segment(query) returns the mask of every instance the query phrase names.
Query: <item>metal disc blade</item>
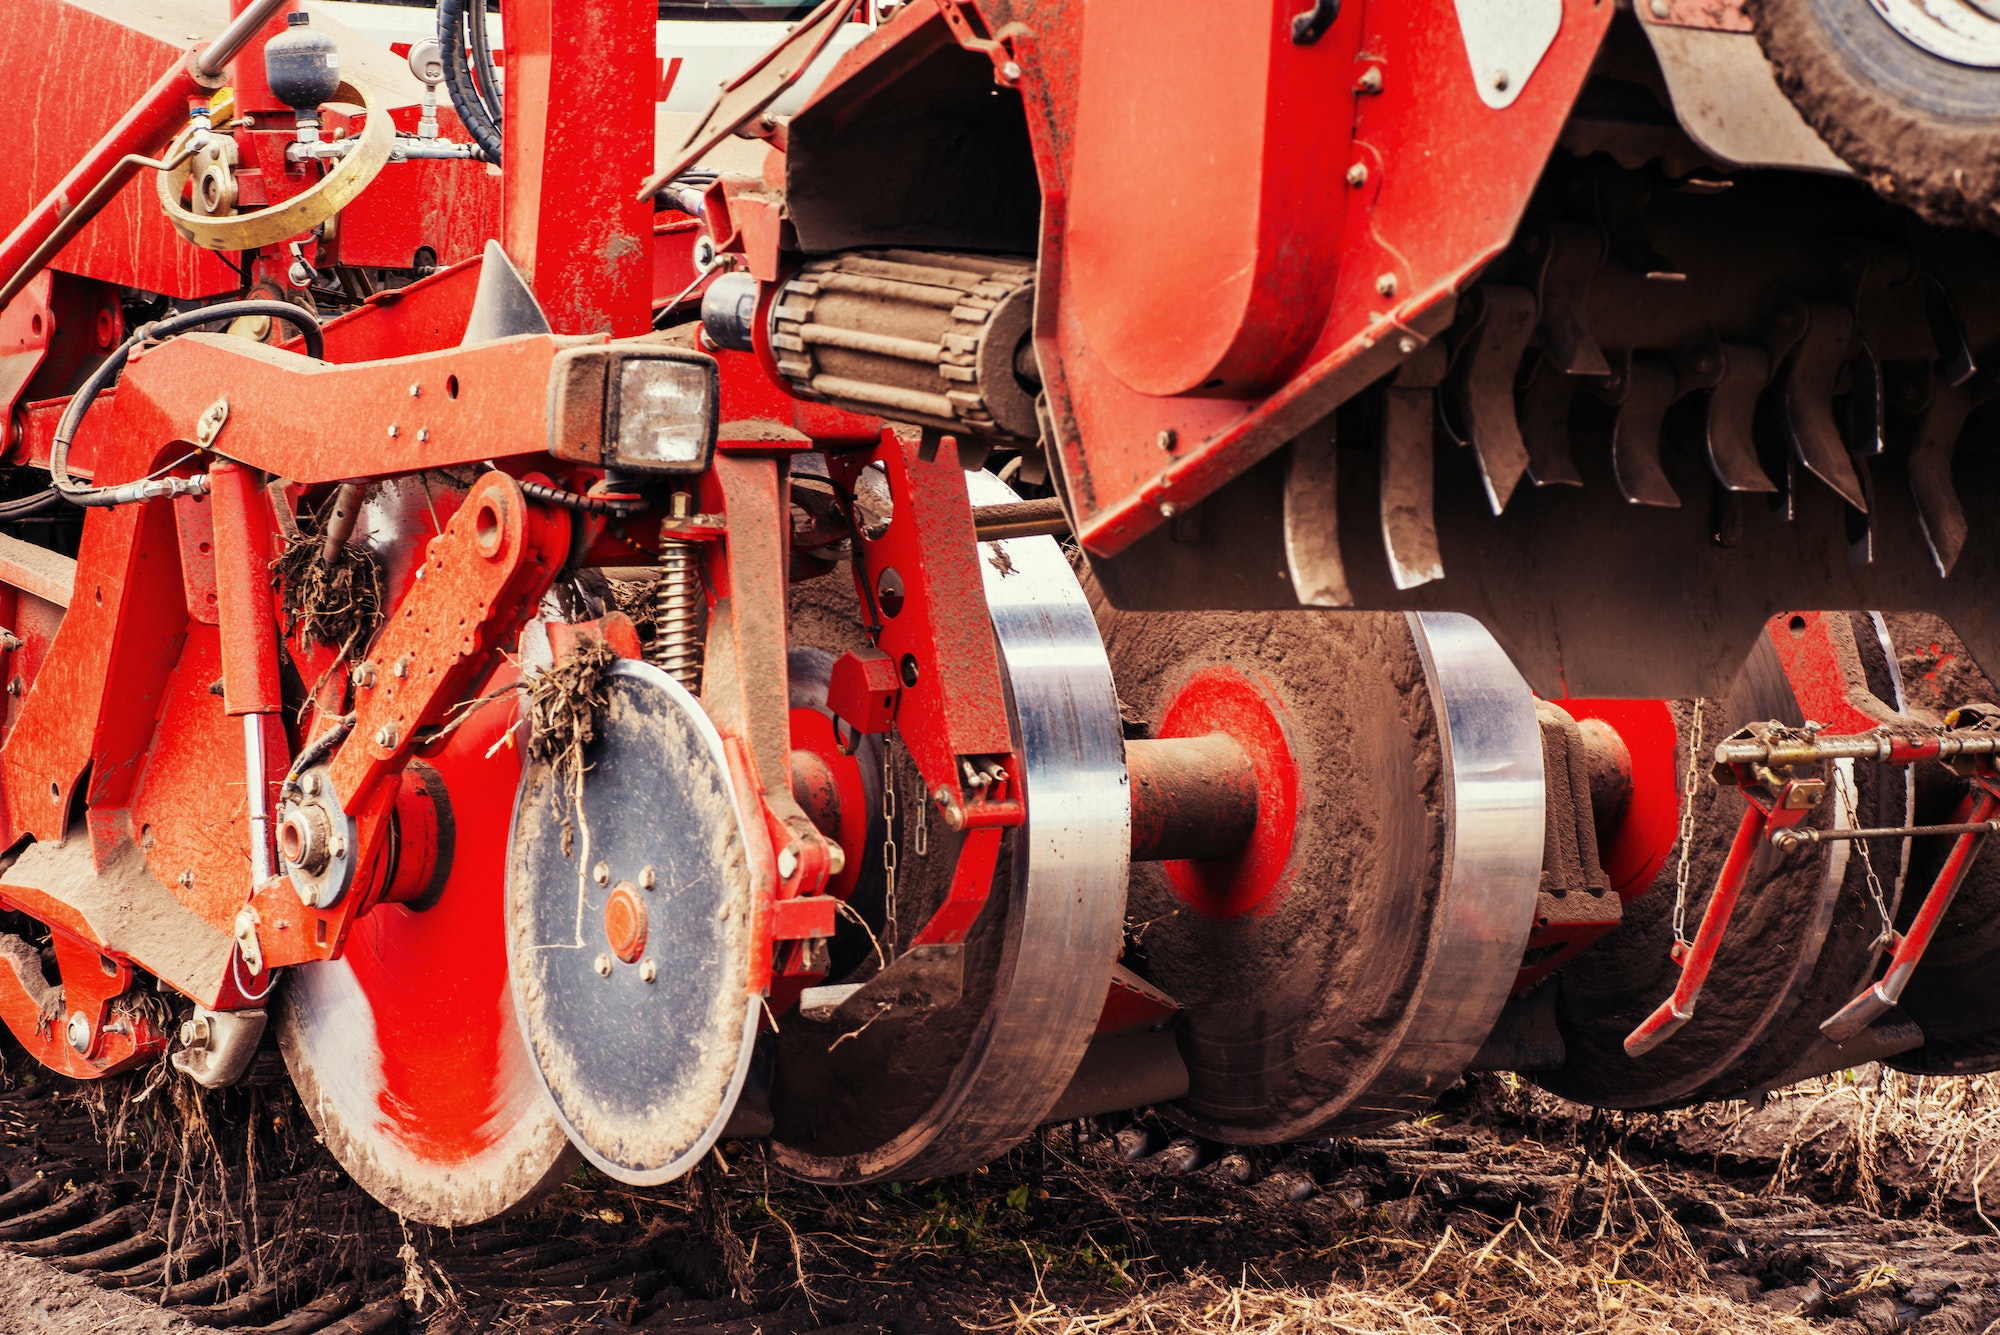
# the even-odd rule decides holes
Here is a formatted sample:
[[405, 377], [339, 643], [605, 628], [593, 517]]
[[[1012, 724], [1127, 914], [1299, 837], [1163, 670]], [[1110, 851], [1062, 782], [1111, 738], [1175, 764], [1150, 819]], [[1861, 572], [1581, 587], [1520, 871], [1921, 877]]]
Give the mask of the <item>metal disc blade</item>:
[[1532, 695], [1503, 652], [1473, 619], [1451, 614], [1238, 613], [1161, 614], [1100, 611], [1124, 706], [1158, 738], [1229, 732], [1259, 764], [1259, 832], [1237, 858], [1136, 865], [1128, 917], [1147, 925], [1127, 963], [1185, 1006], [1178, 1034], [1190, 1088], [1169, 1114], [1200, 1134], [1241, 1143], [1271, 1143], [1391, 1121], [1417, 1112], [1453, 1081], [1478, 1050], [1505, 1001], [1532, 924], [1543, 842], [1542, 750]]
[[518, 792], [507, 873], [507, 939], [519, 1025], [559, 1121], [588, 1160], [621, 1182], [661, 1184], [686, 1172], [715, 1141], [734, 1106], [749, 1067], [761, 1002], [751, 985], [755, 911], [743, 826], [721, 740], [693, 698], [659, 668], [622, 659], [609, 669], [598, 737], [590, 745], [580, 804], [552, 790], [560, 782], [551, 766], [530, 764]]
[[434, 906], [418, 913], [397, 904], [381, 905], [355, 923], [341, 959], [290, 970], [279, 1006], [279, 1042], [294, 1083], [324, 1143], [364, 1191], [406, 1218], [444, 1226], [477, 1223], [525, 1205], [559, 1182], [575, 1159], [534, 1074], [513, 1013], [499, 892], [505, 844], [504, 804], [491, 798], [511, 782], [514, 751], [503, 746], [489, 761], [485, 754], [512, 722], [511, 711], [488, 708], [454, 734], [444, 753], [431, 761], [454, 798], [455, 850], [449, 876]]

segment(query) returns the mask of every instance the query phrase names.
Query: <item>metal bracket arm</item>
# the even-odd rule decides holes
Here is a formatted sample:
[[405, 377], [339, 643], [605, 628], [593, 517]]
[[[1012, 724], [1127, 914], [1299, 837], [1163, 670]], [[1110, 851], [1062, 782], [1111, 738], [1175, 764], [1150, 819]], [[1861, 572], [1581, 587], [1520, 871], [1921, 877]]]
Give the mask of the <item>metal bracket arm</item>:
[[[358, 879], [374, 869], [398, 789], [396, 780], [422, 740], [422, 729], [442, 721], [446, 710], [477, 682], [496, 654], [532, 615], [568, 553], [570, 518], [565, 510], [530, 505], [515, 478], [495, 470], [477, 481], [442, 533], [431, 540], [415, 580], [356, 672], [355, 726], [328, 763], [326, 770], [341, 810], [355, 818], [357, 847], [348, 861]], [[321, 919], [316, 931], [280, 934], [305, 959], [336, 956], [349, 924], [372, 903], [381, 886], [353, 886], [324, 909], [303, 911]], [[280, 882], [276, 891], [258, 896], [259, 907], [297, 920], [302, 911], [292, 889]]]

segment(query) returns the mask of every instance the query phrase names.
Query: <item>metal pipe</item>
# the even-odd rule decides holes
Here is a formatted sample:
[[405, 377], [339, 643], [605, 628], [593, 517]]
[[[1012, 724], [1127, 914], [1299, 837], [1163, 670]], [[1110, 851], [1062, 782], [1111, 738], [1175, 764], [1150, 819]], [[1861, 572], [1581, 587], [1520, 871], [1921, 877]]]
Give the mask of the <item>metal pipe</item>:
[[329, 510], [322, 543], [321, 562], [330, 567], [342, 553], [352, 535], [358, 521], [364, 489], [363, 483], [345, 482], [338, 487]]
[[2000, 833], [2000, 820], [1923, 826], [1825, 830], [1791, 827], [1774, 831], [1769, 838], [1773, 845], [1787, 850], [1802, 844], [1819, 844], [1837, 841], [1865, 840], [1879, 838]]
[[2000, 733], [1949, 732], [1931, 735], [1907, 736], [1884, 731], [1857, 735], [1800, 740], [1725, 742], [1718, 745], [1713, 756], [1718, 765], [1759, 764], [1780, 767], [1809, 764], [1828, 759], [1855, 759], [1905, 763], [1921, 759], [2000, 754]]
[[1234, 737], [1220, 732], [1192, 738], [1133, 739], [1126, 742], [1126, 765], [1130, 782], [1132, 858], [1136, 861], [1230, 858], [1241, 851], [1255, 831], [1259, 808], [1257, 775], [1251, 758]]
[[143, 165], [152, 165], [146, 155], [187, 118], [187, 99], [205, 96], [222, 85], [226, 64], [260, 27], [287, 4], [289, 0], [254, 0], [208, 48], [175, 60], [117, 122], [27, 214], [0, 245], [0, 309], [4, 307]]
[[274, 875], [270, 846], [268, 789], [263, 738], [263, 714], [244, 714], [243, 718], [246, 776], [246, 800], [248, 816], [253, 892]]
[[194, 68], [202, 75], [214, 77], [223, 75], [228, 64], [252, 37], [280, 11], [288, 8], [290, 0], [252, 0], [194, 60]]
[[1067, 536], [1072, 528], [1059, 500], [1053, 498], [972, 507], [976, 539], [983, 542], [1025, 536]]

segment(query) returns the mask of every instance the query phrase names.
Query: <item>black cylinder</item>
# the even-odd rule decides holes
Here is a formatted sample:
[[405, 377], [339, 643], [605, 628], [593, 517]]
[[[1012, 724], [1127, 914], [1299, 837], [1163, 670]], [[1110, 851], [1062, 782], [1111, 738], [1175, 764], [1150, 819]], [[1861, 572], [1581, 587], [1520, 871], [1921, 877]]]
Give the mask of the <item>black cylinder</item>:
[[340, 82], [339, 57], [336, 43], [329, 35], [311, 30], [308, 13], [289, 13], [287, 31], [270, 39], [265, 46], [265, 75], [272, 94], [296, 111], [310, 111], [335, 98]]
[[712, 280], [703, 295], [701, 310], [703, 328], [709, 340], [718, 347], [743, 352], [754, 351], [754, 323], [760, 295], [760, 283], [748, 273], [729, 272], [718, 276]]

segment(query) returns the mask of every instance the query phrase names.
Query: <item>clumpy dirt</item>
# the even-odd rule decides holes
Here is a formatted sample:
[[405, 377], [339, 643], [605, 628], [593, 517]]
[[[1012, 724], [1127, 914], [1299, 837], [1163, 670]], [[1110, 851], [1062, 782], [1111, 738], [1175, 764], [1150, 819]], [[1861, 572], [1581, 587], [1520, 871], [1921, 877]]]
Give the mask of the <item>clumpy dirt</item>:
[[0, 1253], [0, 1329], [11, 1335], [96, 1335], [102, 1331], [147, 1332], [162, 1335], [192, 1335], [201, 1329], [165, 1310], [123, 1292], [102, 1290], [83, 1277], [66, 1275], [30, 1258]]
[[[1234, 668], [1264, 693], [1283, 722], [1299, 779], [1299, 809], [1291, 855], [1274, 893], [1251, 914], [1229, 919], [1208, 915], [1183, 898], [1159, 864], [1135, 864], [1128, 894], [1128, 962], [1185, 1006], [1180, 1038], [1192, 1085], [1180, 1116], [1205, 1134], [1261, 1142], [1319, 1133], [1341, 1121], [1392, 1053], [1429, 960], [1443, 855], [1442, 755], [1424, 670], [1406, 619], [1399, 614], [1262, 613], [1156, 614], [1118, 612], [1097, 600], [1092, 590], [1129, 733], [1149, 730], [1189, 675], [1213, 666]], [[1381, 1119], [1355, 1108], [1351, 1122]]]

